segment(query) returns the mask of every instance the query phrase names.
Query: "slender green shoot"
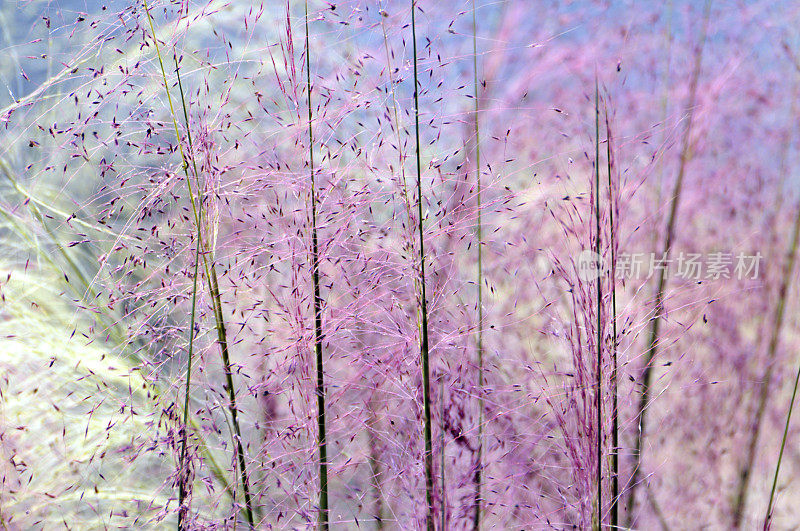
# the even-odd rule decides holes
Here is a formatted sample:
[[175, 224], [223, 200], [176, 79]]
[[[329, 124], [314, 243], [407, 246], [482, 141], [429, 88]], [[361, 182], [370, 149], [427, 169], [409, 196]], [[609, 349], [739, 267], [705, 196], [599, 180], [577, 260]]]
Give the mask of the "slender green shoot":
[[482, 486], [483, 478], [483, 435], [484, 405], [483, 398], [484, 374], [483, 359], [484, 355], [483, 340], [483, 269], [482, 260], [483, 238], [482, 215], [482, 193], [480, 147], [479, 118], [479, 94], [478, 71], [476, 6], [473, 0], [473, 60], [474, 118], [475, 148], [476, 196], [477, 224], [476, 228], [477, 244], [477, 302], [478, 318], [476, 336], [478, 379], [478, 415], [477, 454], [474, 478], [474, 511], [473, 530], [479, 531], [481, 522]]
[[[787, 438], [791, 417], [800, 379], [800, 366], [797, 373], [789, 406], [782, 439], [771, 490], [764, 526], [765, 531], [770, 527], [772, 516], [774, 500], [780, 468]], [[800, 202], [797, 206], [797, 210], [790, 249], [785, 262], [785, 267], [781, 289], [781, 294], [788, 293], [789, 288], [796, 258], [796, 253], [800, 236]], [[794, 60], [796, 69], [800, 72], [800, 66], [786, 44], [786, 49]], [[785, 302], [783, 297], [779, 297], [780, 312], [782, 315]], [[794, 115], [797, 107], [797, 101], [795, 97], [792, 101], [792, 115]], [[772, 361], [773, 353], [767, 363], [767, 371], [774, 365]], [[785, 159], [790, 142], [786, 142]], [[763, 381], [768, 387], [767, 376]], [[783, 194], [779, 194], [779, 199], [783, 197]], [[786, 284], [785, 292], [782, 284]]]
[[234, 431], [237, 457], [245, 502], [245, 516], [251, 528], [254, 528], [253, 511], [253, 504], [250, 492], [240, 426], [238, 419], [238, 410], [236, 403], [226, 330], [222, 311], [221, 300], [216, 271], [213, 261], [210, 266], [210, 286], [211, 296], [216, 322], [217, 338], [221, 353], [226, 380], [225, 387], [227, 391], [230, 404], [229, 411]]
[[615, 230], [614, 210], [616, 206], [612, 176], [612, 166], [613, 166], [610, 122], [607, 105], [605, 105], [608, 191], [609, 195], [609, 239], [610, 261], [610, 286], [612, 319], [611, 357], [612, 430], [611, 471], [611, 529], [617, 529], [619, 524], [619, 452], [618, 395], [618, 370], [617, 349], [618, 345], [617, 326], [616, 285], [615, 279], [616, 265], [616, 254], [614, 234]]
[[[800, 234], [800, 205], [798, 205], [791, 241], [786, 254], [782, 277], [768, 349], [767, 367], [761, 385], [758, 407], [752, 426], [750, 443], [748, 447], [748, 457], [751, 461], [755, 458], [755, 454], [760, 428], [767, 402], [777, 348], [784, 319], [785, 308], [792, 279]], [[794, 403], [800, 375], [799, 367], [786, 419], [785, 426], [774, 476], [764, 526], [766, 530], [771, 520], [775, 493]], [[747, 480], [752, 466], [747, 466], [743, 471], [740, 489], [745, 489], [739, 492], [737, 500], [741, 500], [742, 507], [734, 513], [737, 518], [737, 522], [741, 521], [746, 500]]]
[[[188, 428], [192, 366], [193, 362], [196, 310], [200, 256], [201, 224], [196, 225], [196, 242], [194, 262], [191, 307], [187, 366], [186, 368], [184, 405], [180, 455], [179, 461], [181, 469], [179, 476], [179, 498], [178, 529], [184, 529], [183, 523], [189, 508], [184, 506], [189, 480], [189, 468], [187, 460]], [[182, 101], [184, 101], [183, 92], [177, 58], [175, 58], [176, 70]], [[198, 203], [202, 204], [199, 184], [197, 188], [198, 196]], [[186, 119], [188, 125], [188, 115]], [[184, 104], [184, 113], [186, 108]]]
[[764, 524], [764, 531], [769, 530], [772, 517], [774, 500], [780, 468], [787, 438], [793, 407], [797, 394], [798, 384], [800, 381], [800, 367], [799, 365], [794, 384], [792, 395], [790, 402], [783, 434], [777, 463], [770, 494], [767, 511]]
[[381, 489], [383, 478], [382, 469], [380, 465], [380, 451], [379, 440], [376, 434], [379, 429], [379, 420], [375, 410], [374, 395], [369, 400], [368, 407], [370, 420], [367, 432], [369, 449], [369, 462], [373, 486], [374, 503], [373, 510], [376, 529], [381, 531], [384, 527], [383, 510], [384, 501]]
[[317, 404], [319, 468], [318, 475], [320, 493], [319, 500], [318, 528], [326, 531], [329, 527], [329, 517], [326, 424], [324, 375], [322, 335], [322, 300], [320, 292], [318, 240], [316, 214], [317, 196], [316, 192], [313, 141], [312, 116], [309, 31], [308, 10], [308, 2], [305, 1], [305, 38], [307, 78], [307, 91], [309, 154], [311, 193], [311, 257], [313, 290], [314, 332], [314, 338], [316, 361], [316, 386]]
[[447, 519], [446, 477], [446, 468], [445, 464], [446, 458], [445, 403], [444, 396], [445, 398], [444, 373], [440, 377], [440, 468], [441, 472], [440, 477], [440, 487], [441, 499], [440, 529], [446, 529]]
[[602, 451], [603, 435], [602, 412], [602, 276], [600, 267], [601, 259], [600, 189], [599, 148], [600, 140], [599, 113], [599, 91], [597, 75], [595, 73], [595, 162], [594, 166], [595, 172], [594, 194], [595, 198], [594, 210], [595, 216], [595, 260], [597, 260], [596, 299], [596, 399], [596, 452], [597, 456], [596, 469], [596, 492], [597, 500], [595, 529], [602, 528], [603, 513], [602, 492]]
[[421, 317], [420, 332], [420, 344], [424, 410], [424, 449], [426, 496], [427, 509], [426, 514], [426, 528], [430, 531], [434, 530], [433, 505], [433, 463], [430, 392], [428, 318], [426, 293], [423, 214], [422, 199], [423, 201], [421, 174], [422, 173], [419, 116], [419, 95], [418, 62], [415, 15], [416, 7], [416, 0], [411, 0], [413, 58], [415, 121], [417, 192], [419, 247], [419, 259], [420, 313]]
[[[213, 249], [205, 249], [202, 257], [215, 317], [215, 325], [226, 381], [224, 386], [228, 393], [229, 403], [229, 412], [234, 433], [238, 464], [245, 502], [245, 515], [251, 528], [254, 524], [253, 515], [253, 506], [246, 469], [246, 463], [236, 401], [235, 391], [232, 374], [228, 343], [216, 268], [213, 256]], [[188, 114], [188, 110], [180, 76], [180, 71], [176, 56], [175, 60], [177, 79], [180, 93], [189, 150], [193, 153], [193, 146]], [[202, 225], [202, 197], [200, 193], [199, 173], [193, 156], [191, 161], [196, 179], [197, 189], [197, 223]], [[211, 256], [210, 265], [206, 259], [206, 254]], [[202, 236], [198, 239], [199, 245], [203, 245]], [[198, 234], [202, 235], [198, 228]]]
[[[184, 173], [198, 235], [197, 245], [200, 249], [216, 323], [217, 334], [226, 380], [225, 387], [229, 396], [229, 410], [234, 431], [233, 435], [245, 501], [245, 516], [251, 528], [254, 527], [252, 504], [246, 470], [246, 465], [233, 383], [229, 352], [216, 270], [213, 256], [210, 265], [207, 256], [210, 252], [205, 248], [202, 236], [202, 200], [199, 174], [194, 157], [188, 158], [184, 150], [182, 141], [161, 52], [147, 0], [143, 0], [144, 5], [153, 38], [162, 75], [162, 80], [166, 92], [173, 124], [182, 161], [182, 169]], [[179, 66], [176, 62], [176, 70], [178, 77], [190, 155], [193, 149], [188, 119], [188, 111], [180, 79]], [[189, 172], [190, 160], [194, 172], [197, 189], [197, 200], [195, 197]], [[183, 524], [179, 510], [179, 521]]]
[[778, 459], [771, 489], [770, 494], [767, 511], [764, 524], [764, 531], [770, 528], [773, 510], [773, 505], [781, 463], [787, 438], [790, 421], [800, 379], [800, 367], [799, 365], [794, 384], [792, 395], [788, 411]]

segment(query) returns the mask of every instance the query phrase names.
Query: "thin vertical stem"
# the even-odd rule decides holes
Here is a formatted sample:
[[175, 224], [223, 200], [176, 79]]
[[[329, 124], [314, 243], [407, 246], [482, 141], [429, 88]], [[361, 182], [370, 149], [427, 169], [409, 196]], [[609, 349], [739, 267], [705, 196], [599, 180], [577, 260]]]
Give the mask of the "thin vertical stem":
[[596, 420], [597, 425], [596, 444], [597, 464], [596, 462], [597, 501], [596, 528], [600, 529], [602, 525], [603, 506], [602, 499], [602, 442], [603, 437], [602, 420], [602, 292], [601, 255], [600, 204], [599, 135], [599, 92], [597, 76], [595, 75], [595, 183], [594, 191], [595, 199], [595, 259], [597, 261], [596, 298]]
[[188, 437], [188, 423], [191, 379], [193, 356], [194, 333], [196, 318], [196, 309], [198, 268], [200, 259], [200, 246], [198, 237], [195, 255], [195, 262], [193, 272], [193, 282], [190, 318], [189, 340], [184, 403], [183, 424], [182, 428], [181, 441], [180, 457], [179, 461], [181, 469], [179, 476], [179, 501], [178, 528], [183, 529], [182, 523], [185, 516], [188, 511], [188, 507], [184, 507], [184, 503], [187, 493], [187, 485], [189, 480], [188, 473], [187, 451]]
[[[191, 379], [193, 359], [194, 333], [195, 328], [198, 279], [198, 271], [200, 259], [200, 250], [202, 236], [199, 222], [196, 227], [196, 243], [193, 273], [193, 282], [188, 352], [185, 390], [182, 435], [181, 439], [180, 462], [181, 471], [179, 475], [179, 498], [178, 529], [184, 529], [183, 523], [189, 509], [183, 505], [187, 494], [187, 486], [189, 479], [189, 469], [187, 459], [188, 429], [188, 423]], [[177, 60], [175, 62], [181, 94], [183, 101], [183, 92]], [[199, 195], [200, 189], [198, 184], [198, 203], [202, 204], [202, 199]]]
[[420, 312], [421, 318], [420, 333], [420, 346], [424, 409], [424, 450], [426, 494], [427, 509], [426, 514], [426, 528], [432, 531], [434, 527], [433, 510], [433, 467], [429, 364], [429, 343], [425, 272], [425, 262], [423, 212], [422, 202], [423, 198], [421, 176], [421, 147], [420, 142], [418, 60], [415, 17], [416, 5], [416, 0], [411, 0], [414, 88], [413, 92], [415, 109], [415, 126], [417, 186], [417, 192], [419, 247], [419, 258]]
[[[644, 439], [646, 435], [646, 413], [649, 405], [653, 363], [659, 344], [661, 320], [664, 310], [664, 302], [667, 285], [666, 268], [660, 268], [656, 290], [654, 314], [651, 325], [642, 378], [642, 392], [637, 409], [638, 425], [635, 447], [633, 469], [629, 499], [629, 506], [626, 521], [626, 527], [631, 527], [635, 514], [636, 495], [641, 475], [641, 467]], [[686, 171], [692, 152], [691, 138], [697, 91], [699, 81], [711, 7], [711, 0], [706, 0], [704, 10], [701, 33], [689, 88], [688, 111], [687, 122], [682, 141], [677, 178], [675, 184], [669, 213], [663, 250], [663, 258], [667, 259], [672, 248], [679, 205]]]
[[308, 2], [305, 1], [305, 36], [307, 79], [307, 91], [309, 154], [311, 193], [311, 249], [314, 323], [314, 340], [316, 360], [316, 382], [318, 434], [319, 469], [318, 476], [320, 493], [319, 500], [318, 529], [327, 530], [329, 526], [329, 517], [326, 424], [324, 374], [322, 339], [322, 300], [320, 292], [318, 239], [316, 217], [316, 207], [317, 197], [316, 193], [313, 140], [311, 91], [310, 56], [308, 9]]
[[383, 476], [380, 464], [380, 457], [381, 449], [379, 445], [379, 438], [375, 436], [378, 431], [379, 421], [375, 412], [374, 395], [368, 401], [368, 407], [370, 419], [367, 431], [369, 450], [369, 462], [372, 479], [374, 494], [374, 501], [373, 512], [376, 525], [376, 529], [380, 530], [384, 528], [383, 515], [383, 496], [381, 490]]
[[[779, 473], [788, 433], [791, 417], [800, 379], [800, 367], [799, 365], [794, 384], [792, 395], [789, 406], [778, 458], [772, 485], [770, 495], [764, 526], [765, 531], [770, 527], [772, 517], [774, 498], [776, 490]], [[800, 202], [797, 206], [797, 210], [793, 232], [792, 241], [789, 254], [786, 261], [792, 261], [791, 265], [786, 264], [786, 269], [783, 276], [783, 282], [787, 284], [785, 292], [788, 292], [789, 286], [793, 272], [799, 237], [800, 239]], [[773, 352], [767, 362], [768, 366], [767, 370], [771, 372], [772, 360], [775, 357]], [[793, 97], [792, 104], [792, 115], [795, 114], [797, 99]], [[786, 50], [789, 51], [795, 61], [795, 66], [800, 72], [800, 66], [786, 44]], [[787, 140], [784, 152], [784, 160], [790, 144]], [[782, 314], [784, 307], [784, 302], [781, 297], [780, 304], [780, 309]], [[783, 196], [783, 194], [779, 194], [779, 203]], [[780, 183], [782, 188], [783, 180], [783, 175]], [[784, 293], [783, 284], [780, 291]], [[782, 165], [785, 166], [785, 159]], [[765, 376], [764, 383], [767, 380]]]
[[477, 305], [478, 317], [476, 337], [478, 376], [478, 426], [477, 459], [474, 478], [474, 511], [473, 530], [479, 531], [481, 522], [481, 515], [483, 471], [483, 423], [484, 411], [483, 390], [484, 386], [483, 347], [483, 278], [482, 255], [483, 244], [482, 211], [482, 194], [479, 123], [479, 94], [477, 48], [477, 28], [475, 0], [473, 0], [473, 70], [475, 153], [477, 228]]
[[619, 444], [618, 437], [619, 433], [618, 416], [618, 370], [617, 349], [618, 345], [617, 330], [616, 285], [615, 279], [616, 265], [616, 252], [614, 235], [615, 229], [614, 211], [616, 207], [612, 177], [612, 155], [610, 122], [606, 105], [605, 111], [607, 146], [607, 168], [609, 199], [609, 219], [610, 282], [612, 313], [611, 363], [612, 427], [611, 476], [611, 529], [617, 529], [619, 524]]
[[783, 434], [778, 459], [771, 489], [767, 511], [764, 524], [764, 531], [768, 530], [770, 527], [773, 509], [774, 496], [776, 491], [777, 483], [781, 464], [786, 442], [794, 404], [800, 379], [800, 367], [799, 365], [794, 384], [792, 395], [790, 402]]
[[446, 529], [447, 517], [446, 482], [446, 472], [445, 461], [446, 457], [445, 409], [445, 402], [444, 398], [445, 394], [444, 377], [444, 364], [443, 371], [440, 377], [440, 468], [441, 472], [440, 477], [440, 525], [442, 530]]
[[[245, 502], [245, 514], [251, 529], [253, 525], [253, 506], [250, 492], [240, 426], [238, 419], [238, 410], [233, 382], [227, 337], [215, 264], [213, 257], [213, 250], [209, 250], [212, 258], [211, 265], [207, 262], [205, 252], [202, 256], [215, 316], [216, 327], [226, 381], [225, 386], [228, 392], [230, 404], [229, 411], [234, 431], [237, 457]], [[180, 75], [179, 64], [175, 56], [176, 73], [181, 100], [190, 155], [193, 151], [193, 144], [189, 122], [188, 109]], [[192, 155], [191, 160], [197, 184], [197, 221], [198, 227], [202, 225], [202, 199], [199, 178], [199, 174], [194, 157]], [[198, 240], [198, 245], [202, 245], [202, 236]], [[198, 228], [198, 235], [203, 235]]]
[[228, 393], [229, 403], [229, 411], [234, 432], [237, 457], [245, 502], [245, 516], [251, 528], [254, 528], [253, 511], [253, 506], [246, 469], [246, 464], [240, 426], [238, 419], [238, 411], [233, 381], [227, 336], [222, 309], [215, 265], [212, 261], [209, 267], [210, 273], [210, 287], [216, 323], [217, 339], [220, 348], [224, 371], [226, 380], [224, 386]]

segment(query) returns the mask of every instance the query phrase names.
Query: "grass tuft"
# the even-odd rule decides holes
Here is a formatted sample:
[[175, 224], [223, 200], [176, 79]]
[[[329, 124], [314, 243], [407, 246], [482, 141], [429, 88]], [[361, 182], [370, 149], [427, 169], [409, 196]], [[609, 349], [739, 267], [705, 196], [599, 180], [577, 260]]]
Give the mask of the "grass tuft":
[[[188, 120], [188, 109], [181, 83], [179, 84], [190, 154], [188, 158], [184, 149], [160, 48], [147, 0], [143, 0], [159, 63], [177, 141], [182, 160], [182, 167], [189, 195], [196, 227], [197, 243], [198, 249], [202, 248], [202, 257], [215, 319], [217, 335], [226, 380], [224, 387], [228, 393], [229, 403], [229, 412], [233, 429], [232, 441], [235, 448], [245, 502], [245, 516], [251, 528], [254, 528], [253, 507], [248, 480], [240, 425], [238, 421], [238, 414], [227, 339], [215, 263], [213, 259], [213, 251], [204, 248], [202, 233], [202, 212], [203, 202], [201, 191], [200, 175], [196, 165]], [[190, 161], [194, 173], [197, 190], [197, 199], [193, 191], [189, 170]], [[181, 458], [185, 458], [185, 447], [182, 442]], [[176, 61], [176, 72], [179, 78], [179, 65]], [[209, 264], [207, 256], [211, 252], [212, 258]], [[179, 525], [184, 524], [179, 513]], [[186, 495], [185, 490], [178, 493]], [[187, 431], [184, 425], [183, 432]]]

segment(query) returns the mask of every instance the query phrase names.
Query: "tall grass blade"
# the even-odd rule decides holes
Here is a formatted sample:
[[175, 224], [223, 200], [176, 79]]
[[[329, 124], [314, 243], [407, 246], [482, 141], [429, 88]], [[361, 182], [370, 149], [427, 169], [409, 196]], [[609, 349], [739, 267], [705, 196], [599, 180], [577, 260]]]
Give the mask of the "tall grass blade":
[[416, 0], [411, 0], [411, 19], [413, 54], [413, 67], [415, 118], [415, 144], [416, 163], [419, 248], [419, 260], [420, 314], [421, 318], [420, 329], [420, 346], [424, 408], [424, 456], [426, 495], [426, 528], [432, 531], [434, 527], [433, 502], [433, 464], [430, 389], [428, 315], [427, 307], [423, 215], [423, 209], [422, 204], [423, 198], [421, 177], [422, 173], [419, 116], [419, 86], [415, 12], [416, 8]]
[[[243, 492], [245, 499], [245, 516], [251, 528], [254, 527], [252, 503], [246, 469], [246, 465], [233, 383], [229, 352], [216, 271], [214, 262], [208, 263], [207, 256], [208, 251], [204, 246], [202, 235], [202, 200], [199, 174], [194, 157], [190, 157], [198, 193], [196, 200], [193, 190], [189, 170], [190, 159], [184, 151], [173, 102], [171, 95], [161, 52], [147, 0], [143, 0], [146, 14], [153, 38], [162, 75], [163, 84], [166, 92], [177, 141], [183, 164], [182, 169], [184, 173], [197, 231], [198, 241], [198, 248], [202, 248], [201, 254], [205, 271], [216, 324], [217, 335], [226, 379], [225, 386], [229, 396], [229, 411], [234, 431], [233, 435]], [[188, 118], [188, 111], [181, 83], [179, 84], [190, 154], [193, 150]], [[176, 61], [176, 71], [179, 78], [179, 66]], [[182, 456], [184, 452], [182, 444]]]
[[600, 131], [599, 91], [597, 74], [595, 74], [595, 175], [594, 190], [595, 202], [594, 206], [595, 220], [595, 257], [598, 266], [596, 284], [596, 380], [595, 384], [596, 414], [596, 453], [597, 457], [596, 468], [596, 492], [597, 500], [595, 529], [601, 529], [603, 517], [602, 486], [602, 447], [603, 439], [602, 416], [602, 291], [602, 276], [600, 266], [601, 261], [600, 189], [599, 148], [600, 140], [599, 135]]
[[483, 317], [483, 266], [482, 262], [483, 240], [482, 213], [482, 193], [480, 147], [479, 116], [480, 105], [479, 100], [476, 5], [473, 0], [472, 20], [473, 26], [473, 78], [474, 100], [475, 166], [477, 223], [476, 227], [477, 247], [477, 302], [478, 318], [476, 336], [477, 364], [478, 372], [478, 430], [477, 453], [474, 480], [474, 511], [473, 530], [479, 531], [481, 522], [481, 515], [483, 471], [483, 435], [484, 409], [483, 396], [484, 378]]
[[764, 531], [770, 529], [773, 510], [773, 506], [779, 473], [788, 433], [793, 407], [797, 393], [798, 385], [800, 381], [800, 367], [799, 365], [793, 388], [792, 396], [790, 402], [783, 434], [777, 463], [770, 494], [767, 511], [764, 524]]
[[[193, 274], [192, 294], [190, 318], [189, 341], [187, 359], [183, 417], [183, 424], [181, 432], [181, 444], [179, 461], [182, 473], [179, 477], [179, 498], [178, 529], [184, 529], [184, 522], [190, 507], [184, 507], [185, 499], [188, 493], [189, 471], [189, 465], [187, 461], [188, 427], [191, 381], [194, 348], [194, 335], [196, 316], [196, 308], [200, 257], [201, 225], [197, 223], [196, 230], [196, 241]], [[175, 58], [176, 72], [181, 95], [181, 100], [185, 101], [177, 58]], [[202, 203], [199, 184], [197, 188], [198, 196], [198, 203]], [[188, 117], [185, 105], [184, 106], [185, 117], [188, 125]], [[189, 130], [187, 125], [187, 135]]]

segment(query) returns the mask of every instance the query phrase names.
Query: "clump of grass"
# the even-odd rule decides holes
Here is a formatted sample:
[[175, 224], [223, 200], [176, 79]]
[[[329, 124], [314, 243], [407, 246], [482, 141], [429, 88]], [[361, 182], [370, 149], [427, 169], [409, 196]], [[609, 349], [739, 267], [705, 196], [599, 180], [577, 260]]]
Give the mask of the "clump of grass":
[[311, 258], [313, 293], [314, 333], [314, 346], [316, 361], [316, 385], [319, 463], [318, 475], [319, 487], [319, 502], [318, 529], [328, 529], [329, 520], [327, 442], [325, 404], [326, 398], [324, 380], [322, 321], [322, 300], [320, 292], [319, 275], [319, 260], [316, 207], [317, 201], [314, 160], [311, 93], [312, 89], [310, 68], [311, 66], [309, 36], [308, 5], [306, 0], [305, 5], [305, 38], [308, 121], [308, 142], [311, 194], [310, 202], [311, 220]]
[[[293, 45], [290, 27], [302, 8], [298, 1], [258, 6], [221, 0], [186, 2], [149, 0], [161, 48], [187, 47], [175, 74], [165, 56], [170, 91], [188, 79], [177, 145], [166, 116], [155, 60], [141, 2], [123, 2], [116, 18], [87, 7], [92, 28], [47, 56], [79, 69], [38, 90], [19, 81], [18, 71], [38, 62], [36, 45], [7, 41], [20, 63], [0, 66], [20, 100], [1, 155], [26, 173], [2, 200], [2, 216], [22, 214], [71, 280], [63, 293], [86, 311], [86, 339], [104, 347], [118, 340], [159, 390], [164, 430], [142, 432], [152, 456], [173, 452], [176, 462], [142, 470], [110, 456], [76, 464], [80, 471], [101, 462], [146, 476], [136, 501], [154, 503], [140, 515], [186, 528], [221, 524], [247, 528], [242, 485], [249, 481], [268, 525], [286, 528], [335, 526], [422, 527], [422, 503], [437, 528], [619, 527], [619, 464], [617, 393], [641, 388], [618, 379], [614, 278], [584, 281], [569, 266], [578, 249], [591, 249], [614, 263], [618, 240], [631, 250], [650, 242], [651, 199], [633, 201], [634, 190], [651, 186], [658, 151], [652, 148], [658, 114], [647, 80], [664, 52], [660, 36], [647, 31], [661, 7], [622, 11], [588, 2], [555, 6], [539, 21], [525, 16], [524, 2], [482, 4], [480, 25], [472, 2], [472, 35], [457, 32], [471, 14], [446, 3], [411, 2], [420, 20], [416, 113], [418, 197], [403, 173], [412, 148], [411, 105], [398, 109], [398, 96], [412, 98], [408, 3], [380, 2], [392, 15], [358, 1], [306, 6], [306, 57]], [[708, 464], [724, 479], [741, 466], [726, 449], [740, 434], [717, 434], [698, 406], [726, 404], [725, 383], [750, 377], [750, 370], [723, 364], [748, 348], [753, 321], [733, 318], [712, 328], [700, 325], [677, 340], [688, 352], [673, 393], [657, 382], [665, 346], [661, 338], [651, 377], [665, 425], [650, 425], [643, 446], [665, 480], [648, 484], [649, 467], [642, 467], [639, 498], [665, 496], [664, 512], [677, 522], [704, 509], [695, 480], [685, 487], [670, 475], [689, 464], [692, 474]], [[740, 168], [771, 174], [770, 150], [724, 150], [743, 136], [708, 134], [691, 159], [698, 180], [705, 160], [709, 186], [691, 186], [688, 171], [676, 231], [685, 225], [701, 229], [679, 238], [689, 249], [721, 244], [701, 237], [725, 209], [746, 205], [748, 222], [765, 209], [725, 197], [698, 209], [705, 193], [759, 188]], [[633, 70], [620, 102], [626, 110], [622, 139], [632, 162], [613, 169], [608, 109], [605, 156], [601, 150], [604, 94], [595, 82], [595, 135], [584, 135], [591, 106], [575, 76], [618, 44]], [[750, 133], [782, 134], [767, 81], [740, 82], [748, 75], [764, 71], [738, 53], [708, 88], [747, 87], [739, 107], [736, 93], [692, 129], [727, 122]], [[620, 339], [651, 324], [632, 317], [653, 311], [635, 281], [619, 298], [630, 318], [620, 322]], [[33, 526], [41, 511], [25, 514], [24, 490], [0, 493], [0, 526]], [[424, 432], [423, 394], [438, 426], [433, 475], [423, 502]], [[729, 309], [745, 310], [763, 292], [723, 280], [693, 285], [692, 292], [737, 290]], [[84, 499], [101, 499], [94, 520], [64, 512], [70, 526], [134, 525], [106, 514], [111, 501], [92, 495], [90, 482]], [[422, 390], [423, 304], [428, 314], [431, 374]], [[88, 64], [69, 60], [83, 34], [100, 48]], [[231, 376], [229, 354], [259, 372], [243, 401], [246, 370]], [[216, 482], [206, 452], [215, 447], [232, 462]], [[241, 433], [229, 422], [231, 400], [263, 410], [252, 417], [238, 411]], [[639, 500], [636, 524], [656, 525], [659, 508]], [[617, 232], [617, 202], [623, 177], [632, 196], [624, 199], [626, 225]], [[44, 503], [69, 504], [75, 494], [36, 488]], [[706, 297], [680, 289], [676, 314]], [[1, 445], [29, 436], [6, 421]], [[237, 436], [260, 443], [243, 464]], [[126, 422], [106, 429], [118, 440], [140, 425]], [[19, 333], [0, 303], [0, 326], [7, 335]], [[189, 197], [175, 158], [186, 149]], [[580, 31], [585, 14], [602, 15], [593, 32]], [[90, 437], [106, 428], [105, 409], [99, 407]], [[72, 378], [66, 367], [78, 342], [52, 366]], [[315, 27], [314, 80], [310, 80], [310, 27]], [[29, 36], [63, 35], [70, 22], [58, 21], [54, 30]], [[685, 99], [689, 75], [669, 85]], [[725, 481], [716, 481], [707, 500], [720, 501]], [[289, 36], [283, 41], [280, 17], [285, 6]], [[204, 365], [201, 347], [208, 347], [215, 371]], [[386, 29], [402, 46], [395, 60]], [[324, 465], [330, 505], [322, 504]], [[725, 32], [714, 43], [717, 52], [730, 42]], [[30, 413], [47, 404], [39, 390]], [[427, 138], [432, 157], [420, 166]], [[770, 400], [765, 415], [765, 421], [779, 406]], [[24, 355], [12, 354], [8, 374]], [[585, 144], [585, 162], [572, 160]], [[707, 374], [723, 381], [705, 387]], [[709, 367], [706, 347], [718, 355]], [[608, 169], [608, 204], [602, 173]], [[670, 436], [684, 429], [697, 437]], [[685, 449], [689, 460], [670, 458]], [[230, 374], [220, 375], [219, 356]], [[491, 293], [492, 311], [482, 303]], [[240, 393], [229, 398], [235, 380]]]
[[[188, 158], [184, 149], [160, 48], [147, 0], [143, 0], [145, 10], [152, 35], [161, 71], [163, 84], [166, 92], [171, 116], [182, 161], [182, 170], [184, 174], [196, 227], [197, 247], [196, 254], [202, 257], [216, 325], [217, 339], [220, 349], [226, 381], [224, 386], [228, 393], [229, 403], [229, 412], [233, 429], [232, 442], [235, 448], [245, 503], [245, 516], [251, 528], [254, 526], [253, 510], [240, 427], [227, 338], [217, 274], [212, 250], [204, 248], [202, 229], [203, 219], [203, 199], [201, 192], [200, 176], [193, 153], [193, 148], [188, 120], [188, 109], [182, 85], [179, 85], [187, 135], [189, 154]], [[187, 397], [185, 402], [184, 419], [188, 416], [186, 409], [188, 405], [188, 380], [190, 376], [191, 353], [187, 365]], [[179, 493], [181, 505], [186, 494], [183, 478], [180, 482]], [[194, 173], [197, 193], [196, 199], [189, 172], [190, 162]], [[197, 274], [195, 273], [192, 299], [196, 299], [196, 282]], [[181, 459], [186, 457], [185, 444], [182, 440]], [[180, 66], [176, 61], [176, 70], [178, 77]], [[194, 302], [191, 319], [194, 320]], [[212, 255], [210, 262], [207, 258], [208, 253]], [[182, 524], [182, 517], [179, 511], [179, 520]], [[181, 463], [181, 468], [187, 468], [185, 464]], [[185, 434], [186, 428], [185, 424], [183, 428]]]
[[416, 31], [416, 0], [411, 0], [411, 18], [413, 61], [415, 140], [417, 204], [419, 247], [419, 279], [420, 339], [420, 351], [424, 408], [424, 425], [423, 429], [424, 445], [424, 462], [426, 493], [426, 528], [432, 531], [434, 527], [433, 502], [433, 464], [430, 385], [428, 311], [426, 289], [424, 231], [421, 152], [419, 114], [419, 90], [418, 61]]

